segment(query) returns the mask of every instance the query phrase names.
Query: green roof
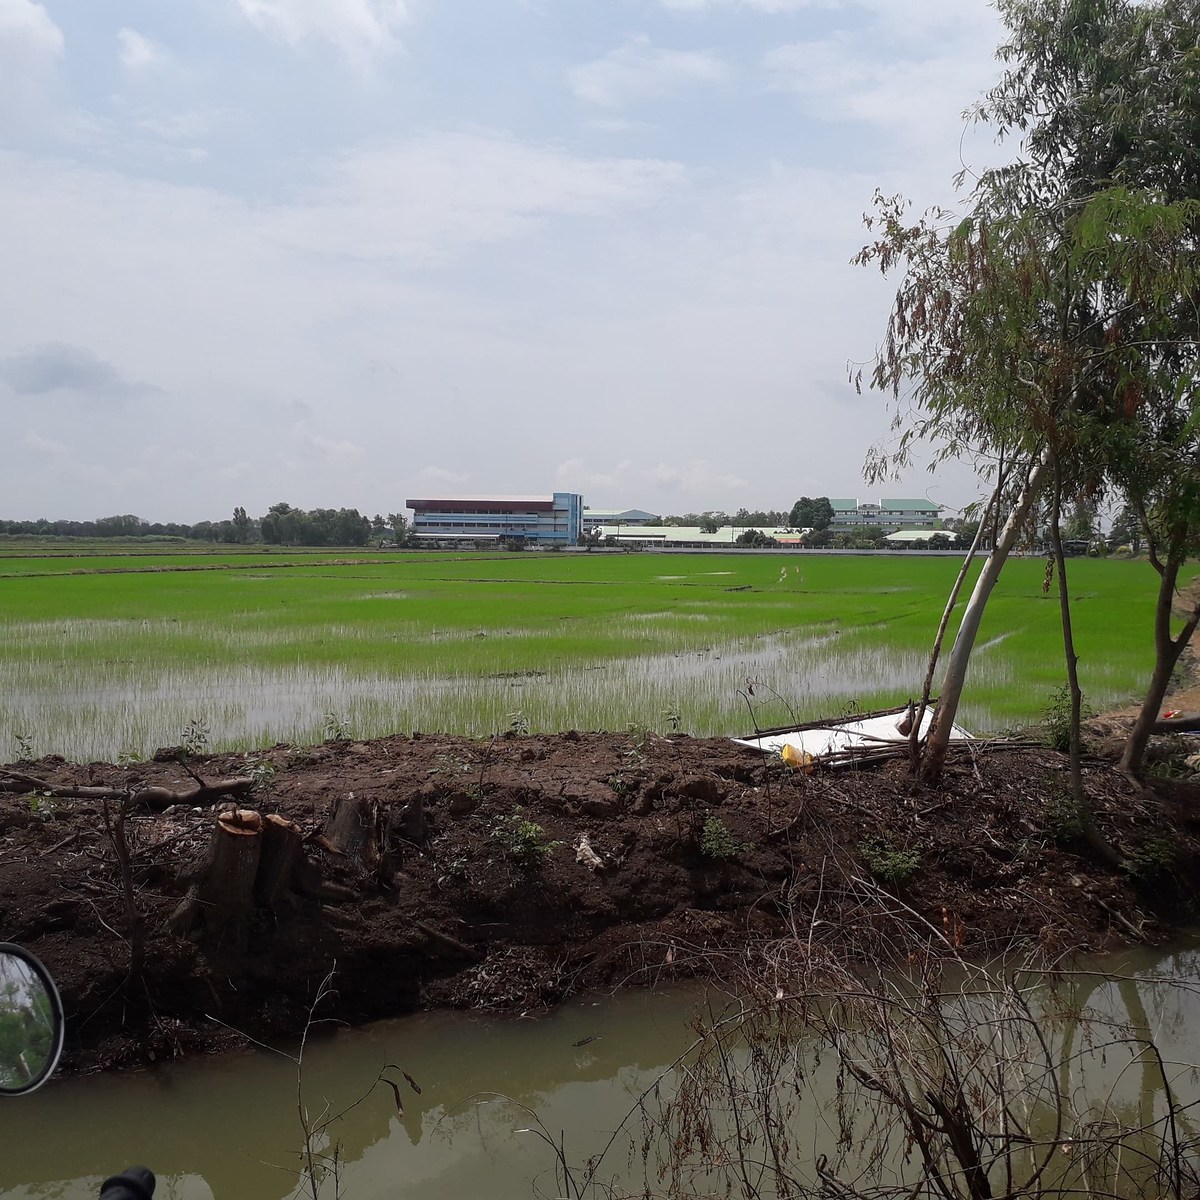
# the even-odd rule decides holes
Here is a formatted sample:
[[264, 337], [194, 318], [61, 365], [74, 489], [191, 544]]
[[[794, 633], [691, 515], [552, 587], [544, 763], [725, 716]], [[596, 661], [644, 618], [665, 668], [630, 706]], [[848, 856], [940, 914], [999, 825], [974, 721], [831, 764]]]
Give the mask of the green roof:
[[884, 499], [879, 502], [883, 509], [895, 511], [941, 511], [943, 506], [926, 499]]

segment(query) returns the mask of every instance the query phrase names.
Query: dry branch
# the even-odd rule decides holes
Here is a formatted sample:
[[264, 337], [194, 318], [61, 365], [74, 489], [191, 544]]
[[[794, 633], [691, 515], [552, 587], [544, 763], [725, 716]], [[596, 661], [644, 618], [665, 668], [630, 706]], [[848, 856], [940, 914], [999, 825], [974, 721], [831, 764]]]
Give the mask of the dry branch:
[[159, 785], [119, 787], [58, 784], [6, 768], [0, 768], [0, 791], [9, 792], [33, 791], [58, 798], [121, 801], [130, 801], [151, 811], [159, 811], [177, 804], [193, 806], [210, 804], [223, 797], [248, 794], [254, 788], [255, 780], [246, 776], [196, 782], [179, 788], [171, 788]]

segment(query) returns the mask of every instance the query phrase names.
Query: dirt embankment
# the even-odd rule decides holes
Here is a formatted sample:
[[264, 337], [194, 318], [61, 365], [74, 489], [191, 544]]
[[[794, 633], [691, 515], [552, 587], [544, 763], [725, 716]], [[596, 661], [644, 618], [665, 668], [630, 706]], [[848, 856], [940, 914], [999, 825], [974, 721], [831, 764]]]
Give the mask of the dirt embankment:
[[[943, 789], [929, 791], [910, 779], [905, 762], [800, 775], [724, 739], [571, 733], [477, 741], [445, 736], [402, 737], [193, 760], [189, 766], [205, 779], [246, 774], [258, 762], [274, 765], [237, 804], [290, 819], [304, 838], [299, 863], [320, 886], [172, 933], [170, 920], [204, 862], [221, 803], [153, 812], [133, 805], [125, 822], [126, 874], [100, 800], [0, 794], [0, 934], [39, 953], [60, 982], [69, 1019], [68, 1070], [124, 1067], [232, 1045], [230, 1026], [262, 1039], [295, 1037], [320, 980], [337, 960], [338, 1016], [354, 1024], [437, 1005], [535, 1009], [580, 990], [700, 972], [712, 952], [816, 922], [850, 954], [871, 951], [879, 885], [908, 905], [914, 949], [943, 939], [973, 955], [1031, 943], [1055, 955], [1164, 936], [1187, 909], [1200, 881], [1200, 787], [1180, 780], [1141, 792], [1100, 760], [1087, 763], [1086, 782], [1102, 826], [1137, 870], [1111, 871], [1073, 851], [1064, 759], [1048, 750], [972, 748], [955, 753]], [[19, 770], [58, 785], [185, 788], [193, 782], [180, 763], [77, 766], [48, 758]], [[338, 855], [326, 839], [335, 807], [353, 804], [375, 852]]]

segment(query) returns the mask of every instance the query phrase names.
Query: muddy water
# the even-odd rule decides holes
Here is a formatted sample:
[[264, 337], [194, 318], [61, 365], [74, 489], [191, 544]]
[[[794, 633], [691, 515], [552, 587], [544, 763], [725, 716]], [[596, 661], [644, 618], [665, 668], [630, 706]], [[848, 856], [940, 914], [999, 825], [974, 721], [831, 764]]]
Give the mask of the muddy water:
[[[354, 1104], [388, 1062], [408, 1072], [421, 1089], [419, 1096], [401, 1080], [403, 1115], [387, 1089], [377, 1089], [313, 1142], [318, 1151], [340, 1144], [340, 1194], [351, 1200], [388, 1197], [430, 1200], [482, 1196], [495, 1200], [557, 1193], [551, 1153], [529, 1129], [537, 1118], [557, 1138], [561, 1132], [569, 1155], [576, 1163], [604, 1148], [640, 1094], [662, 1076], [693, 1039], [688, 1024], [702, 1002], [696, 991], [665, 991], [577, 1002], [539, 1020], [480, 1020], [453, 1014], [419, 1016], [309, 1042], [303, 1074], [302, 1097], [313, 1121]], [[95, 1197], [102, 1177], [131, 1162], [144, 1162], [159, 1172], [159, 1196], [192, 1200], [266, 1200], [293, 1194], [301, 1144], [296, 1065], [280, 1055], [260, 1051], [125, 1077], [59, 1081], [31, 1097], [0, 1103], [0, 1194], [21, 1200]], [[1149, 1028], [1168, 1063], [1185, 1064], [1199, 1059], [1200, 994], [1143, 982], [1105, 983], [1082, 979], [1088, 1006]], [[1077, 1100], [1097, 1088], [1148, 1114], [1161, 1104], [1153, 1077], [1114, 1052], [1097, 1066], [1096, 1076], [1071, 1082]], [[829, 1114], [835, 1081], [830, 1068], [807, 1078], [808, 1094], [800, 1116], [805, 1153], [829, 1152], [837, 1135]], [[1104, 969], [1120, 975], [1151, 974], [1200, 981], [1200, 951], [1189, 949], [1168, 954], [1140, 951], [1104, 960]], [[617, 1137], [607, 1159], [613, 1172], [636, 1186], [643, 1168], [627, 1137]], [[1182, 1067], [1172, 1069], [1178, 1087], [1196, 1090], [1196, 1080]], [[332, 1179], [321, 1194], [335, 1195]], [[637, 1121], [628, 1126], [637, 1145]]]

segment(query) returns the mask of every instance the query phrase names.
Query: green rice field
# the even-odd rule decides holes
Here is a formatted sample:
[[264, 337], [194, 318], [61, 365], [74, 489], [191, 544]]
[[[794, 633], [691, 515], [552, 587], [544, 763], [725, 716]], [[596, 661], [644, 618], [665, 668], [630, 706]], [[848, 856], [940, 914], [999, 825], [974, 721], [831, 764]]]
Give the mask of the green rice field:
[[[742, 734], [760, 727], [902, 702], [920, 689], [927, 652], [958, 563], [955, 558], [729, 554], [295, 554], [271, 553], [0, 555], [0, 761], [28, 752], [107, 760], [178, 743], [185, 727], [206, 729], [212, 750], [320, 740], [332, 731], [362, 737], [417, 730], [485, 735], [504, 730], [624, 729], [631, 724], [700, 734]], [[1043, 559], [1010, 561], [986, 616], [959, 719], [975, 732], [995, 731], [1034, 721], [1064, 677], [1056, 592], [1043, 596]], [[1152, 659], [1151, 622], [1156, 576], [1145, 562], [1079, 559], [1069, 567], [1084, 688], [1093, 707], [1125, 702], [1141, 690]]]

